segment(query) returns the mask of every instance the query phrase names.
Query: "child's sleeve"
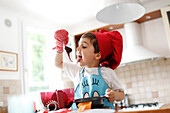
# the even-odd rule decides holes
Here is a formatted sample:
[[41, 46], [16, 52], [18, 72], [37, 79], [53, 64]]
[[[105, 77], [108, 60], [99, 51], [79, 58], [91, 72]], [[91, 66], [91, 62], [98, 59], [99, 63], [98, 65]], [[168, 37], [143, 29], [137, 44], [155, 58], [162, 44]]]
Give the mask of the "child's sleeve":
[[75, 63], [69, 63], [63, 62], [63, 66], [64, 74], [72, 79], [72, 80], [75, 79], [75, 78], [79, 72], [81, 68]]
[[124, 90], [116, 75], [116, 74], [112, 69], [110, 76], [111, 74], [110, 78], [111, 76], [109, 83], [111, 87], [112, 90], [117, 91], [124, 91]]

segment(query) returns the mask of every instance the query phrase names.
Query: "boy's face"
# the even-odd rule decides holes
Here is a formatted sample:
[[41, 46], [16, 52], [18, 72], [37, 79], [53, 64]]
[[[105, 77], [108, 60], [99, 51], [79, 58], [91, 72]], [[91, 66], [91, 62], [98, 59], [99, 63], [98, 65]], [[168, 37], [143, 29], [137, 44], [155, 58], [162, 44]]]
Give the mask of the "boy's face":
[[79, 47], [77, 49], [77, 53], [76, 51], [77, 55], [77, 62], [80, 66], [93, 67], [98, 67], [99, 65], [100, 57], [100, 53], [94, 53], [94, 47], [92, 43], [89, 38], [81, 38], [79, 43]]

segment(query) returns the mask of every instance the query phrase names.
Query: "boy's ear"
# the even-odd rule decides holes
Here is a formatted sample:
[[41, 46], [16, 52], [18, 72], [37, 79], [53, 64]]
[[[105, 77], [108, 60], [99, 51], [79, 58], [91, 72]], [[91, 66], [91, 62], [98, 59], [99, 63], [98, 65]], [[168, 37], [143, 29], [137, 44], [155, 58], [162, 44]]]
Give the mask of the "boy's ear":
[[96, 53], [96, 60], [100, 60], [101, 56], [100, 52], [98, 53]]

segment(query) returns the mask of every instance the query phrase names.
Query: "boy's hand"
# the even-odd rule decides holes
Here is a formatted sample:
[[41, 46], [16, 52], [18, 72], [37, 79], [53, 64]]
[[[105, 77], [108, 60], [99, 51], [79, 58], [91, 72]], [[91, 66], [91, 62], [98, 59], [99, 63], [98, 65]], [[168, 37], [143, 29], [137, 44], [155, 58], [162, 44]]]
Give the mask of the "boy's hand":
[[111, 90], [112, 89], [107, 89], [105, 93], [105, 95], [108, 99], [109, 103], [113, 103], [115, 99], [115, 91]]
[[66, 45], [67, 45], [69, 39], [68, 34], [68, 32], [64, 29], [60, 29], [62, 30], [57, 30], [54, 35], [54, 37], [56, 40], [56, 47], [52, 48], [55, 49], [57, 49], [57, 51], [62, 52], [63, 50], [63, 42], [65, 46]]

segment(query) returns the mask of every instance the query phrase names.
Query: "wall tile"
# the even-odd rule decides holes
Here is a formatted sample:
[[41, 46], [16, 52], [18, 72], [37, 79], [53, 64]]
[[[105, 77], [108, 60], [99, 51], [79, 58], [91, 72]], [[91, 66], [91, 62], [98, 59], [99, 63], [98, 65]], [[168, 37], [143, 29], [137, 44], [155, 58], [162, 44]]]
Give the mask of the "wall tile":
[[136, 76], [132, 76], [131, 79], [134, 83], [135, 82], [137, 81], [137, 77]]
[[133, 93], [138, 95], [139, 97], [139, 88], [133, 88]]
[[3, 86], [3, 80], [0, 80], [0, 86]]
[[153, 103], [153, 102], [152, 98], [150, 98], [145, 101], [148, 103]]
[[[129, 94], [130, 103], [133, 104], [140, 102], [149, 102], [149, 103], [153, 102], [168, 103], [170, 102], [170, 69], [170, 58], [165, 59], [167, 60], [162, 59], [158, 60], [148, 61], [142, 63], [134, 64], [130, 64], [132, 65], [122, 67], [117, 69], [116, 72], [118, 72], [117, 75], [119, 75], [119, 69], [122, 71], [120, 72], [126, 74], [123, 78], [123, 75], [119, 77], [120, 80], [122, 84], [124, 84], [125, 91], [128, 95]], [[130, 73], [130, 77], [129, 75]]]
[[140, 69], [136, 69], [136, 73], [137, 75], [141, 75], [142, 74], [142, 70], [139, 68]]
[[129, 66], [125, 66], [124, 69], [124, 71], [129, 71]]
[[150, 84], [152, 86], [153, 86], [157, 85], [157, 81], [153, 79], [151, 79]]
[[0, 95], [0, 102], [3, 101], [3, 97], [4, 96]]
[[164, 97], [165, 95], [165, 93], [160, 91], [161, 92], [158, 92], [159, 97]]
[[148, 74], [148, 69], [146, 67], [142, 70], [142, 74]]
[[151, 87], [147, 86], [148, 87], [144, 87], [144, 92], [147, 93], [151, 93]]
[[[135, 80], [133, 83], [132, 81], [132, 87], [134, 88], [138, 87], [138, 84]], [[131, 80], [133, 81], [133, 79]]]
[[161, 65], [160, 68], [161, 71], [165, 72], [167, 68], [166, 69], [166, 65]]
[[152, 93], [146, 93], [146, 99], [152, 98]]
[[137, 80], [140, 81], [144, 80], [143, 79], [142, 75], [135, 75], [137, 76]]
[[169, 71], [170, 69], [170, 63], [168, 66], [167, 64], [166, 70]]
[[129, 69], [132, 70], [136, 69], [135, 68], [135, 65], [131, 64], [130, 66], [129, 64]]
[[152, 62], [150, 61], [146, 62], [145, 62], [147, 67], [151, 67], [149, 68], [153, 67]]
[[167, 61], [165, 63], [166, 65], [170, 65], [170, 58], [168, 58], [164, 61]]
[[16, 89], [18, 88], [14, 87], [10, 87], [10, 94], [12, 95], [17, 94], [17, 90]]
[[149, 78], [148, 74], [143, 74], [143, 80], [145, 81], [149, 79]]
[[153, 93], [152, 91], [152, 98], [158, 98], [158, 91], [154, 91]]
[[3, 87], [3, 93], [4, 95], [9, 94], [9, 87]]
[[129, 78], [131, 75], [129, 71], [126, 71], [126, 73], [124, 73], [124, 76]]
[[4, 87], [17, 86], [19, 85], [20, 87], [19, 81], [15, 80], [5, 80], [3, 84]]
[[165, 59], [160, 59], [162, 60], [158, 60], [158, 64], [161, 66], [165, 65]]
[[128, 94], [133, 94], [133, 92], [132, 87], [131, 89], [127, 89], [124, 91]]
[[156, 60], [155, 59], [152, 63], [154, 67], [157, 66], [158, 66], [158, 61]]
[[130, 70], [130, 74], [131, 76], [135, 76], [136, 74], [135, 70]]
[[8, 96], [21, 94], [21, 87], [20, 80], [0, 80], [0, 85], [1, 83], [0, 88], [0, 101], [3, 102], [3, 106], [7, 106], [7, 98]]
[[141, 69], [146, 68], [146, 63], [144, 62], [140, 64], [142, 66], [139, 68], [143, 68]]
[[129, 82], [127, 84], [126, 82], [126, 87], [127, 89], [132, 88], [132, 84], [133, 83]]
[[139, 91], [139, 93], [144, 93], [144, 87], [138, 87]]
[[139, 88], [140, 87], [144, 86], [144, 82], [143, 81], [139, 81], [138, 84]]
[[7, 106], [7, 100], [8, 96], [4, 95], [6, 96], [3, 96], [3, 100], [4, 106]]
[[145, 99], [146, 98], [146, 94], [144, 93], [139, 93], [140, 99]]
[[148, 67], [148, 73], [153, 73], [154, 71], [153, 67]]
[[168, 77], [168, 73], [166, 71], [162, 71], [161, 74], [162, 79], [163, 78], [167, 78]]
[[136, 64], [134, 64], [136, 69], [140, 69], [140, 63]]
[[3, 95], [3, 86], [0, 86], [0, 96]]
[[155, 66], [154, 68], [154, 72], [160, 72], [160, 66]]
[[166, 100], [167, 102], [167, 97], [160, 97], [159, 100], [160, 103], [167, 103]]
[[165, 90], [165, 95], [166, 97], [170, 97], [170, 89], [166, 91]]
[[[168, 73], [168, 77], [170, 77], [170, 70], [168, 70], [167, 73]], [[170, 69], [170, 68], [169, 67], [169, 69]]]

